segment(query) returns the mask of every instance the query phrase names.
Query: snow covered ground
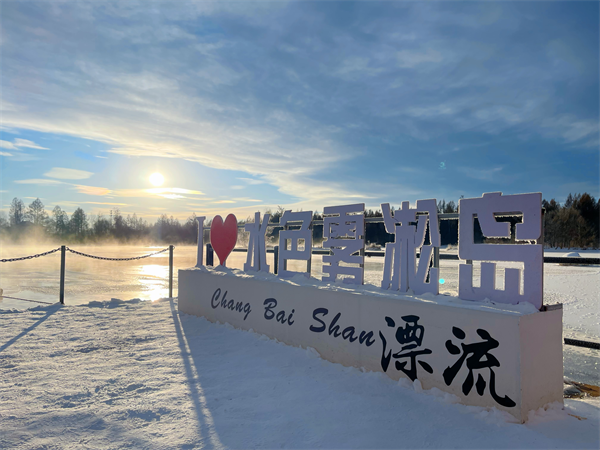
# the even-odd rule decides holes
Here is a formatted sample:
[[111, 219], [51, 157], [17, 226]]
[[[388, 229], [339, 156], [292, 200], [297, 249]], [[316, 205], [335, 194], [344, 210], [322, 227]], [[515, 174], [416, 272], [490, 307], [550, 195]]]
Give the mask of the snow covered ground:
[[380, 373], [365, 373], [321, 360], [314, 350], [290, 347], [259, 335], [208, 322], [202, 318], [178, 314], [176, 301], [113, 301], [66, 307], [46, 306], [24, 311], [0, 311], [0, 448], [20, 449], [47, 448], [364, 448], [600, 448], [600, 399], [566, 400], [564, 410], [556, 404], [532, 414], [527, 425], [511, 423], [512, 417], [500, 412], [455, 404], [452, 397], [439, 391], [420, 392], [419, 385], [398, 384]]

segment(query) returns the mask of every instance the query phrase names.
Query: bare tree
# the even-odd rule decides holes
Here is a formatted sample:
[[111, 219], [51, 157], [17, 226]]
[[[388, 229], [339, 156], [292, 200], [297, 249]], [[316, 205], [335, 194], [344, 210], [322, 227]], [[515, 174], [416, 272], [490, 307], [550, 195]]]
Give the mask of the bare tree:
[[9, 215], [9, 222], [11, 227], [17, 227], [22, 225], [25, 221], [25, 206], [23, 201], [15, 197], [12, 201], [10, 206]]
[[48, 224], [49, 217], [42, 202], [38, 197], [29, 206], [26, 213], [26, 217], [35, 225], [44, 227]]

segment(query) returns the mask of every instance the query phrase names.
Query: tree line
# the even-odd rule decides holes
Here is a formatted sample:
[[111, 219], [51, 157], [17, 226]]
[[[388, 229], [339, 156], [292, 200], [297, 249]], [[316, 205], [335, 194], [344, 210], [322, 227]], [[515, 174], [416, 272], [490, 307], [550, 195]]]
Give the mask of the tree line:
[[15, 241], [31, 237], [40, 238], [48, 238], [65, 243], [77, 242], [82, 243], [99, 243], [107, 241], [129, 242], [166, 243], [192, 243], [196, 241], [197, 235], [197, 224], [195, 215], [190, 216], [183, 224], [176, 218], [163, 214], [153, 224], [135, 214], [124, 216], [118, 208], [111, 209], [108, 214], [89, 215], [80, 207], [76, 208], [74, 212], [70, 215], [59, 206], [55, 206], [49, 215], [39, 197], [27, 207], [21, 199], [14, 198], [11, 203], [8, 218], [0, 216], [0, 236]]
[[[65, 243], [75, 242], [92, 243], [109, 241], [124, 242], [173, 243], [194, 244], [197, 239], [197, 223], [195, 213], [182, 222], [172, 216], [163, 214], [153, 224], [135, 214], [124, 216], [118, 208], [111, 209], [108, 214], [89, 215], [79, 206], [70, 216], [58, 205], [48, 214], [41, 200], [36, 198], [28, 207], [19, 198], [14, 198], [11, 203], [8, 216], [0, 215], [0, 237], [15, 241], [32, 236], [49, 238]], [[569, 194], [563, 206], [555, 200], [543, 200], [542, 205], [545, 210], [544, 221], [544, 242], [547, 247], [568, 248], [598, 248], [600, 233], [600, 202], [588, 193], [580, 194]], [[384, 223], [367, 224], [365, 240], [369, 244], [381, 246], [393, 240], [393, 235], [386, 233]], [[458, 243], [458, 220], [441, 220], [439, 226], [443, 245]], [[440, 200], [437, 205], [438, 213], [458, 213], [458, 204], [453, 201]], [[280, 206], [275, 211], [267, 210], [271, 215], [270, 223], [278, 223], [285, 209]], [[276, 245], [280, 228], [274, 227], [269, 229], [267, 237], [269, 243]], [[313, 226], [313, 239], [317, 243], [323, 239], [323, 226]], [[475, 242], [485, 242], [477, 220], [475, 220]], [[521, 219], [504, 217], [497, 220], [510, 222], [514, 240], [514, 228]], [[382, 217], [382, 211], [370, 209], [364, 212], [366, 217]], [[322, 220], [323, 216], [315, 211], [312, 220]], [[243, 232], [239, 236], [241, 245], [248, 238]], [[244, 224], [250, 217], [237, 223]], [[211, 226], [209, 220], [204, 226]]]

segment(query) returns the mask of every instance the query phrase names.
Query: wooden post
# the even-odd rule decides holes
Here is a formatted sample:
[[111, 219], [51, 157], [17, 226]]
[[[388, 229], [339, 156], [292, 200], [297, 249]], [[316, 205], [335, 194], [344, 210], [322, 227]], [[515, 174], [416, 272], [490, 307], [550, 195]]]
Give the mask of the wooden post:
[[174, 246], [170, 244], [169, 249], [169, 298], [173, 298], [173, 256]]
[[276, 275], [278, 272], [278, 262], [279, 250], [279, 246], [277, 245], [275, 246], [274, 247], [274, 274]]
[[59, 300], [62, 305], [64, 305], [64, 287], [65, 275], [66, 253], [66, 246], [62, 244], [61, 249], [61, 257], [60, 280], [60, 287]]

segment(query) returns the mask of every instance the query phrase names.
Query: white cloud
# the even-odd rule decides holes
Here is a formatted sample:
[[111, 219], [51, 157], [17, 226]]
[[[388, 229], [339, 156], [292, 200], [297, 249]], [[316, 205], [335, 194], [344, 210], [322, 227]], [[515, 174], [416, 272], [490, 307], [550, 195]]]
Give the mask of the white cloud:
[[11, 153], [5, 152], [0, 151], [0, 156], [14, 156]]
[[160, 194], [161, 197], [169, 199], [182, 199], [187, 198], [187, 197], [177, 194]]
[[75, 169], [63, 168], [59, 167], [55, 167], [43, 175], [45, 176], [53, 178], [73, 180], [87, 179], [94, 174], [91, 172]]
[[396, 53], [397, 62], [399, 67], [406, 68], [414, 68], [419, 65], [425, 63], [440, 63], [443, 59], [442, 54], [438, 51], [431, 48], [424, 50], [402, 50]]
[[87, 201], [89, 202], [82, 202], [80, 203], [86, 204], [103, 205], [122, 206], [128, 206], [128, 204], [123, 203], [119, 203], [101, 202], [91, 202]]
[[503, 167], [497, 167], [489, 169], [484, 169], [468, 167], [458, 167], [458, 170], [466, 176], [475, 179], [485, 181], [492, 181], [493, 177], [497, 174], [503, 170]]
[[[187, 198], [194, 199], [198, 196], [202, 196], [206, 195], [202, 191], [180, 188], [153, 188], [149, 189], [118, 189], [109, 192], [116, 197], [121, 197], [128, 198], [126, 197], [149, 198], [155, 199], [158, 197], [176, 200], [177, 199], [182, 199]], [[200, 200], [204, 201], [205, 197]]]
[[151, 189], [146, 189], [145, 191], [152, 194], [162, 194], [169, 193], [180, 194], [199, 195], [201, 196], [206, 194], [200, 191], [180, 188], [153, 188]]
[[14, 162], [27, 162], [31, 161], [40, 160], [41, 158], [25, 153], [21, 152], [17, 152], [19, 153], [12, 154], [9, 158]]
[[14, 145], [18, 147], [22, 147], [31, 148], [35, 149], [48, 150], [48, 148], [42, 147], [29, 140], [17, 138], [15, 139], [14, 140]]
[[17, 138], [16, 137], [12, 143], [4, 140], [0, 140], [0, 147], [13, 150], [20, 150], [20, 147], [31, 148], [35, 149], [48, 150], [47, 148], [40, 146], [29, 140]]
[[251, 185], [257, 185], [263, 184], [267, 183], [263, 180], [249, 178], [245, 178], [241, 177], [242, 178], [236, 178], [247, 183]]
[[262, 202], [262, 200], [255, 199], [244, 197], [242, 198], [234, 198], [233, 200], [237, 201], [238, 202]]
[[101, 196], [105, 196], [112, 193], [110, 189], [102, 187], [89, 186], [83, 185], [73, 185], [73, 189], [77, 190], [80, 193], [88, 195]]
[[15, 180], [14, 182], [18, 184], [25, 184], [44, 185], [53, 185], [64, 184], [63, 182], [55, 180], [45, 179], [26, 179], [24, 180]]

